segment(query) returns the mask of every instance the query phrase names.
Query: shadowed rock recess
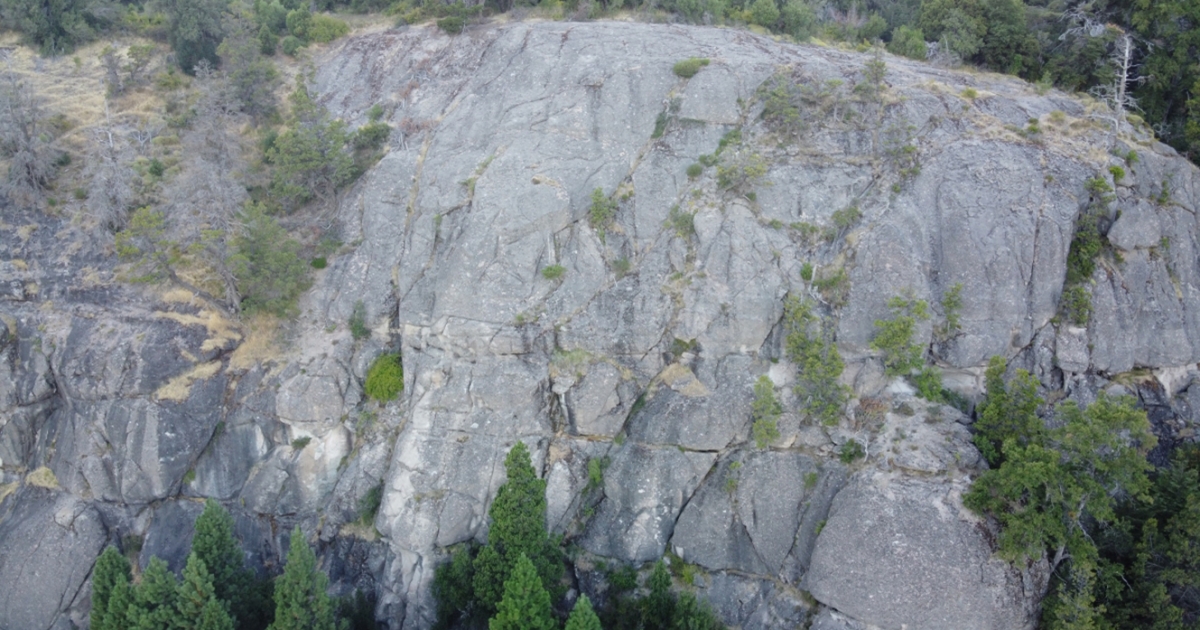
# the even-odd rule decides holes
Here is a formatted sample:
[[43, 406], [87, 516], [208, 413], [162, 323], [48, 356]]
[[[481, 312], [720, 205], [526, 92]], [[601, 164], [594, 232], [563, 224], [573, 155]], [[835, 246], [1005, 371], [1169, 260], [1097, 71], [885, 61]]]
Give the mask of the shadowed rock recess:
[[[895, 295], [929, 302], [933, 318], [918, 323], [915, 339], [955, 392], [977, 400], [988, 357], [1002, 354], [1058, 396], [1088, 402], [1107, 389], [1139, 395], [1164, 446], [1193, 438], [1200, 405], [1200, 230], [1200, 172], [1139, 130], [1113, 137], [1093, 116], [1098, 106], [1006, 76], [950, 71], [884, 54], [882, 80], [870, 54], [780, 43], [745, 31], [645, 24], [529, 22], [479, 26], [453, 38], [426, 26], [384, 31], [346, 39], [316, 57], [313, 91], [335, 116], [359, 125], [378, 102], [395, 130], [386, 156], [340, 199], [334, 222], [345, 245], [301, 300], [301, 316], [273, 351], [189, 295], [148, 291], [115, 281], [113, 256], [68, 221], [13, 210], [0, 228], [0, 550], [0, 628], [66, 628], [87, 623], [90, 565], [106, 541], [142, 539], [142, 563], [154, 552], [181, 567], [199, 497], [215, 497], [230, 507], [253, 562], [276, 572], [292, 525], [317, 533], [322, 564], [340, 594], [363, 588], [378, 595], [376, 615], [394, 629], [428, 628], [433, 622], [432, 577], [450, 544], [486, 538], [487, 508], [503, 478], [505, 453], [521, 439], [548, 482], [548, 526], [579, 548], [573, 578], [603, 598], [601, 563], [644, 563], [672, 552], [694, 567], [694, 586], [728, 624], [744, 628], [1025, 628], [1033, 626], [1047, 577], [1042, 565], [1021, 572], [993, 557], [989, 527], [962, 507], [961, 496], [983, 465], [959, 410], [918, 399], [902, 380], [888, 379], [870, 340]], [[805, 299], [834, 332], [852, 394], [836, 425], [806, 417], [784, 346], [787, 296]], [[1116, 189], [1101, 221], [1109, 246], [1088, 283], [1093, 310], [1085, 326], [1058, 316], [1072, 234], [1097, 176]], [[366, 368], [384, 350], [403, 356], [405, 387], [399, 399], [381, 407], [361, 394]], [[768, 375], [784, 408], [777, 440], [760, 450], [751, 434], [754, 382]], [[383, 499], [372, 527], [358, 525], [360, 499], [382, 483]], [[943, 297], [961, 283], [960, 329], [946, 330]], [[347, 324], [360, 300], [373, 335], [355, 342]], [[690, 79], [672, 73], [673, 64], [691, 56], [711, 60]], [[611, 221], [590, 212], [595, 189], [616, 203]], [[592, 458], [608, 458], [601, 483], [588, 486]], [[843, 463], [837, 455], [853, 439], [867, 457]], [[1127, 172], [1115, 183], [1107, 167], [1118, 164]]]

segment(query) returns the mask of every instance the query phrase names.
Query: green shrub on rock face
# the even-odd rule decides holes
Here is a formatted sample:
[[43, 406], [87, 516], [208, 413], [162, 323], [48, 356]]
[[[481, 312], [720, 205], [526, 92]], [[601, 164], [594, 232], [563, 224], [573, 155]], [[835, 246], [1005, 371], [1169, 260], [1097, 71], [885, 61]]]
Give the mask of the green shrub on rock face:
[[709, 65], [710, 60], [706, 58], [692, 57], [676, 63], [673, 67], [673, 72], [678, 76], [685, 79], [690, 78], [696, 75], [702, 67]]
[[369, 369], [364, 387], [364, 391], [369, 397], [382, 402], [387, 402], [395, 399], [403, 390], [403, 371], [400, 354], [383, 354], [376, 359]]
[[436, 23], [440, 30], [452, 35], [461, 33], [463, 31], [465, 24], [465, 18], [458, 16], [451, 16], [439, 19], [438, 19]]

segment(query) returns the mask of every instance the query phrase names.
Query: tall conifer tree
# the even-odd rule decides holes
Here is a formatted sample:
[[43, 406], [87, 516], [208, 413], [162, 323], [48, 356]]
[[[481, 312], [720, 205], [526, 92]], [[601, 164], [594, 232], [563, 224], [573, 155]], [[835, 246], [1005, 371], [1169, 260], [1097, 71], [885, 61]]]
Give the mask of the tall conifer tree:
[[537, 571], [532, 562], [522, 553], [518, 558], [507, 581], [504, 585], [504, 594], [497, 607], [497, 613], [489, 621], [489, 630], [557, 630], [557, 624], [553, 616], [549, 594], [543, 586]]
[[130, 562], [113, 546], [109, 544], [97, 559], [93, 570], [92, 581], [92, 611], [90, 616], [91, 630], [108, 630], [106, 619], [108, 604], [113, 590], [120, 579], [124, 580], [127, 586], [131, 576]]
[[317, 568], [315, 555], [305, 540], [298, 525], [292, 533], [287, 562], [283, 575], [278, 578], [275, 588], [276, 613], [270, 630], [335, 630], [334, 604], [326, 592], [328, 578]]

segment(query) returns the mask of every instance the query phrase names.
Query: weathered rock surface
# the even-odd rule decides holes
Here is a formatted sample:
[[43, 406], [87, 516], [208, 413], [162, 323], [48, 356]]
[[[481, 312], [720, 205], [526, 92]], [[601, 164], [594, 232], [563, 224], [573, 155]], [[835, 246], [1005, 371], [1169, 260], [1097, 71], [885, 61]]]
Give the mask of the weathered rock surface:
[[[860, 621], [886, 629], [914, 628], [1011, 628], [1034, 627], [1037, 612], [1018, 572], [1006, 562], [994, 557], [977, 520], [963, 513], [960, 497], [965, 485], [920, 483], [881, 473], [862, 473], [836, 496], [802, 585], [820, 601]], [[1040, 590], [1045, 584], [1037, 584], [1032, 590]]]
[[[20, 550], [26, 563], [47, 559], [30, 597], [3, 609], [0, 626], [47, 628], [86, 616], [88, 561], [105, 541], [144, 536], [143, 560], [155, 551], [179, 567], [198, 497], [214, 497], [232, 506], [253, 559], [274, 571], [293, 524], [316, 536], [338, 592], [367, 587], [378, 595], [377, 615], [393, 628], [426, 628], [433, 622], [430, 583], [448, 545], [487, 538], [487, 508], [502, 481], [504, 453], [519, 439], [529, 445], [548, 484], [548, 526], [609, 563], [643, 563], [672, 550], [697, 567], [700, 587], [726, 621], [744, 628], [813, 627], [1023, 628], [1031, 625], [1042, 585], [998, 562], [956, 498], [979, 464], [963, 415], [913, 399], [911, 387], [887, 379], [869, 342], [890, 298], [900, 294], [929, 301], [934, 315], [916, 333], [955, 391], [976, 396], [988, 357], [1003, 354], [1053, 388], [1086, 403], [1122, 372], [1148, 367], [1148, 381], [1132, 389], [1154, 413], [1164, 444], [1196, 439], [1200, 373], [1200, 267], [1195, 266], [1200, 180], [1196, 168], [1139, 132], [1119, 139], [1140, 156], [1117, 189], [1108, 241], [1124, 260], [1104, 259], [1091, 280], [1093, 320], [1080, 328], [1055, 320], [1074, 223], [1087, 202], [1086, 179], [1109, 174], [1108, 136], [1072, 96], [1038, 92], [1013, 77], [959, 73], [889, 56], [879, 100], [854, 91], [869, 56], [836, 49], [789, 45], [733, 29], [619, 23], [518, 22], [475, 26], [454, 39], [429, 26], [394, 29], [347, 38], [314, 55], [314, 94], [353, 126], [377, 103], [394, 129], [388, 152], [341, 200], [334, 222], [347, 246], [316, 277], [285, 343], [271, 345], [188, 294], [121, 285], [107, 244], [54, 217], [13, 211], [0, 228], [0, 495], [0, 549], [37, 532], [47, 544]], [[805, 296], [834, 331], [856, 399], [835, 427], [802, 417], [780, 322], [786, 295]], [[796, 129], [765, 122], [759, 88], [775, 74], [789, 85], [832, 90], [829, 104], [803, 101]], [[786, 408], [777, 442], [759, 451], [751, 438], [752, 383], [767, 373]], [[405, 393], [387, 406], [362, 399], [366, 368], [380, 352], [403, 353]], [[935, 336], [942, 296], [962, 283], [961, 330]], [[359, 499], [383, 485], [374, 533], [357, 525]], [[618, 203], [611, 223], [592, 225], [589, 206], [595, 189]], [[346, 324], [358, 301], [365, 307], [371, 339], [354, 341]], [[672, 64], [691, 55], [712, 61], [690, 80], [674, 75]], [[45, 465], [62, 488], [34, 490], [25, 474]], [[868, 458], [847, 467], [836, 460], [849, 439], [864, 445]], [[719, 152], [718, 165], [691, 179], [686, 167]], [[1045, 119], [1038, 137], [1015, 133], [1031, 118]], [[841, 226], [833, 214], [854, 207], [862, 216]], [[588, 462], [607, 461], [599, 484], [590, 479]], [[828, 607], [816, 616], [799, 587]], [[20, 567], [4, 555], [0, 583]], [[541, 274], [551, 264], [565, 268], [557, 280]], [[581, 568], [580, 587], [599, 583]]]
[[0, 550], [0, 580], [5, 586], [0, 592], [0, 628], [69, 629], [80, 620], [66, 613], [73, 605], [88, 598], [88, 591], [83, 588], [95, 559], [107, 541], [105, 526], [95, 508], [67, 493], [31, 487], [18, 492], [6, 501], [0, 515]]

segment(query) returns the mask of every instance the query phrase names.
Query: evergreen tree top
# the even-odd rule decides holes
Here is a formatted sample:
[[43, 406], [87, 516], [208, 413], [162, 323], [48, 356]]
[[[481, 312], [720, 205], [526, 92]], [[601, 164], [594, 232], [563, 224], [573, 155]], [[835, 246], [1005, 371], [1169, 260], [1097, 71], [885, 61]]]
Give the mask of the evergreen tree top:
[[599, 618], [595, 612], [589, 598], [585, 595], [580, 595], [566, 623], [565, 630], [603, 630]]
[[534, 565], [526, 555], [520, 554], [508, 579], [504, 585], [504, 595], [497, 607], [497, 612], [489, 621], [489, 630], [556, 630], [557, 625], [552, 612], [549, 593], [545, 589]]

